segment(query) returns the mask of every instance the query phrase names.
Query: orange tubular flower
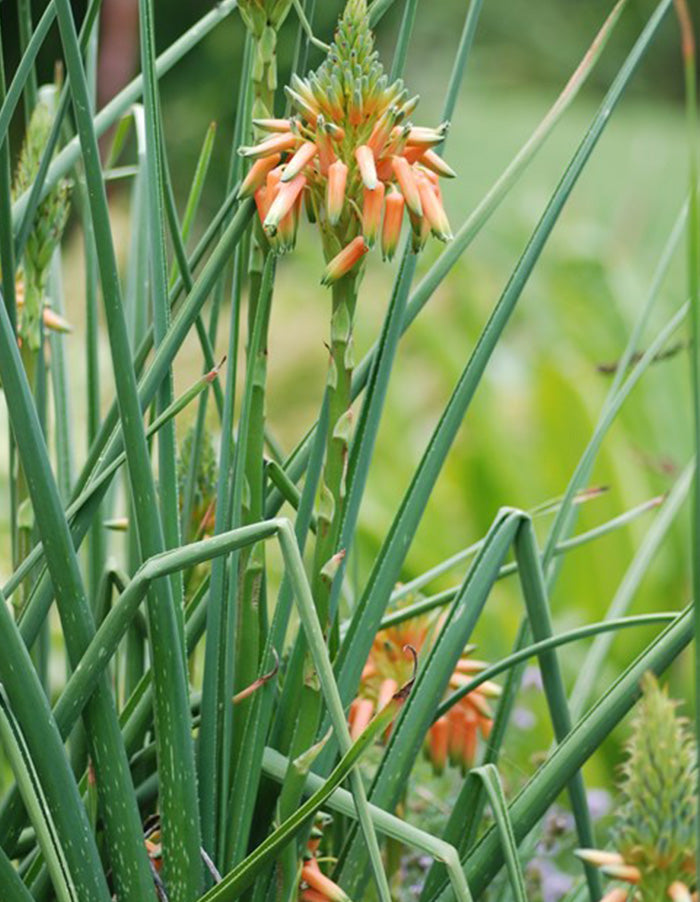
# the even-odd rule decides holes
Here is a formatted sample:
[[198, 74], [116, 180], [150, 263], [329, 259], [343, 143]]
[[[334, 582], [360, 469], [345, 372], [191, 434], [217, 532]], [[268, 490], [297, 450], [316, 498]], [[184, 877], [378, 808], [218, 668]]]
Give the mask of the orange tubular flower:
[[392, 259], [396, 251], [401, 231], [405, 202], [403, 196], [396, 190], [392, 189], [386, 199], [383, 225], [382, 230], [382, 254], [384, 259]]
[[255, 162], [242, 182], [239, 191], [239, 197], [244, 198], [252, 195], [265, 185], [268, 173], [274, 169], [279, 163], [281, 159], [281, 155], [277, 153], [270, 156], [261, 158]]
[[311, 162], [318, 153], [319, 149], [315, 143], [309, 142], [305, 142], [298, 149], [285, 167], [282, 177], [282, 182], [287, 182], [303, 171], [306, 166]]
[[329, 222], [332, 226], [337, 224], [342, 213], [344, 205], [348, 171], [347, 165], [340, 160], [337, 160], [330, 165], [328, 170], [327, 193], [327, 213]]
[[[283, 184], [301, 184], [295, 180], [303, 175], [304, 206], [320, 228], [327, 267], [323, 282], [328, 285], [355, 267], [380, 233], [384, 260], [393, 258], [406, 208], [410, 215], [414, 251], [421, 248], [430, 233], [446, 242], [451, 234], [440, 195], [430, 180], [436, 176], [453, 177], [454, 173], [433, 149], [445, 140], [447, 123], [433, 129], [414, 125], [408, 120], [418, 104], [418, 97], [409, 98], [401, 80], [389, 84], [374, 50], [366, 0], [348, 0], [325, 62], [305, 79], [294, 76], [286, 90], [294, 111], [289, 119], [257, 119], [255, 125], [269, 136], [256, 145], [239, 149], [242, 155], [259, 161], [279, 155]], [[280, 253], [289, 248], [288, 242], [275, 241], [280, 222], [297, 201], [281, 187], [273, 198], [265, 181], [265, 168], [256, 163], [244, 181], [242, 193], [255, 193], [258, 210], [273, 249]]]
[[324, 285], [329, 285], [338, 280], [352, 270], [368, 251], [370, 247], [366, 244], [364, 236], [358, 236], [329, 262], [326, 267], [322, 276], [321, 283]]
[[419, 173], [417, 180], [418, 192], [425, 219], [429, 225], [433, 235], [441, 241], [449, 241], [452, 236], [448, 220], [443, 207], [430, 181], [426, 175]]
[[301, 870], [301, 882], [299, 888], [299, 902], [350, 902], [349, 898], [340, 886], [322, 872], [317, 858], [322, 837], [322, 824], [325, 816], [321, 815], [314, 827], [310, 838], [308, 842], [305, 856]]
[[[404, 621], [379, 633], [376, 637], [362, 676], [358, 697], [352, 703], [349, 714], [350, 734], [357, 737], [376, 711], [381, 709], [394, 692], [411, 677], [411, 664], [403, 650], [407, 644], [415, 648], [419, 655], [427, 653], [440, 626], [440, 617], [433, 614], [424, 614]], [[448, 763], [461, 769], [464, 774], [473, 764], [480, 734], [486, 740], [492, 724], [492, 714], [486, 698], [500, 695], [500, 686], [486, 681], [479, 689], [464, 696], [431, 726], [425, 738], [425, 751], [436, 773], [441, 773]], [[488, 666], [484, 662], [474, 660], [468, 656], [472, 649], [468, 648], [458, 662], [449, 683], [449, 692], [459, 688]]]
[[275, 237], [280, 222], [292, 209], [295, 203], [300, 196], [306, 183], [306, 178], [302, 175], [298, 175], [290, 182], [280, 184], [278, 189], [263, 223], [264, 230], [270, 236]]
[[365, 188], [363, 204], [362, 229], [365, 239], [370, 247], [374, 245], [379, 229], [382, 218], [382, 209], [384, 201], [385, 189], [384, 184], [380, 182], [373, 190]]
[[291, 150], [295, 147], [299, 140], [296, 136], [289, 132], [278, 134], [268, 139], [257, 145], [250, 147], [243, 147], [239, 149], [239, 153], [245, 157], [256, 159]]

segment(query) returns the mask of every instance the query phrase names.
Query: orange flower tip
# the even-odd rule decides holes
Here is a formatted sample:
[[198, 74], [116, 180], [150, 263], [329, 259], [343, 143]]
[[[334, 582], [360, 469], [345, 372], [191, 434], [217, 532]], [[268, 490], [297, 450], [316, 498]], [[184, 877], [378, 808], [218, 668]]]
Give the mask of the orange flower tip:
[[395, 253], [401, 233], [405, 203], [403, 196], [397, 191], [393, 190], [386, 196], [384, 218], [382, 229], [382, 258], [391, 260]]
[[299, 897], [300, 902], [328, 902], [327, 896], [312, 889], [303, 889]]
[[280, 186], [263, 223], [263, 227], [267, 235], [271, 237], [275, 236], [282, 220], [291, 210], [306, 185], [306, 178], [302, 175], [298, 175], [291, 181]]
[[638, 884], [641, 878], [641, 873], [637, 867], [630, 865], [623, 864], [621, 865], [618, 864], [614, 865], [606, 865], [601, 868], [602, 872], [613, 879], [627, 882], [634, 885]]
[[299, 139], [290, 132], [276, 135], [254, 146], [243, 146], [239, 148], [239, 154], [244, 157], [251, 158], [258, 158], [265, 157], [290, 150], [298, 143]]
[[259, 118], [257, 119], [253, 119], [253, 124], [260, 129], [270, 132], [277, 133], [285, 133], [291, 131], [291, 124], [289, 119], [269, 118]]
[[48, 307], [43, 308], [43, 322], [46, 329], [57, 333], [68, 334], [73, 332], [73, 326], [63, 317]]
[[446, 242], [452, 239], [450, 225], [441, 202], [428, 178], [423, 174], [419, 172], [416, 181], [421, 204], [424, 216], [434, 236], [440, 240]]
[[369, 248], [365, 241], [364, 237], [361, 235], [354, 239], [328, 263], [321, 279], [321, 285], [330, 286], [352, 270], [367, 252]]
[[444, 123], [437, 129], [433, 129], [421, 127], [411, 127], [407, 139], [408, 146], [421, 146], [429, 148], [438, 145], [444, 141], [449, 129], [448, 123]]
[[334, 140], [338, 141], [342, 141], [345, 136], [345, 130], [341, 127], [334, 124], [326, 121], [324, 129]]
[[398, 183], [405, 200], [406, 204], [415, 217], [420, 218], [423, 216], [423, 211], [417, 182], [414, 171], [412, 167], [407, 160], [400, 156], [394, 156], [392, 159], [392, 167]]
[[692, 896], [687, 886], [679, 881], [675, 881], [668, 889], [668, 895], [672, 902], [692, 902]]
[[329, 223], [334, 226], [338, 223], [344, 206], [348, 169], [347, 165], [340, 160], [337, 160], [328, 167], [327, 194], [327, 211]]
[[269, 156], [256, 160], [242, 182], [239, 189], [238, 197], [242, 199], [252, 195], [261, 187], [265, 184], [268, 173], [278, 165], [281, 159], [281, 154], [276, 153]]
[[629, 894], [627, 889], [618, 888], [612, 890], [601, 899], [601, 902], [628, 902]]
[[311, 123], [314, 126], [320, 111], [312, 95], [307, 97], [296, 91], [288, 86], [285, 86], [285, 91], [290, 100]]
[[421, 158], [421, 163], [433, 172], [440, 176], [448, 178], [456, 178], [456, 173], [435, 151], [428, 149], [423, 154]]
[[375, 159], [371, 148], [367, 145], [361, 145], [355, 150], [355, 154], [363, 184], [369, 191], [374, 190], [377, 186], [378, 182]]
[[367, 243], [371, 246], [374, 245], [380, 226], [385, 192], [385, 188], [383, 182], [378, 182], [377, 187], [373, 190], [365, 189], [364, 193], [362, 223], [363, 234]]
[[488, 697], [499, 698], [502, 694], [502, 687], [497, 683], [490, 681], [484, 681], [479, 688], [484, 695]]
[[574, 854], [581, 860], [598, 867], [617, 865], [625, 863], [623, 857], [619, 853], [595, 849], [577, 849]]
[[351, 738], [354, 741], [362, 734], [370, 722], [375, 711], [374, 703], [370, 699], [364, 698], [360, 698], [355, 707], [351, 727]]
[[414, 95], [413, 97], [404, 103], [400, 110], [401, 118], [406, 118], [412, 114], [418, 106], [420, 99], [420, 95]]
[[351, 902], [346, 893], [333, 881], [328, 877], [322, 873], [316, 862], [309, 862], [302, 867], [301, 875], [303, 882], [307, 884], [309, 888], [319, 893], [330, 902]]
[[284, 183], [291, 181], [294, 178], [311, 162], [318, 153], [319, 148], [314, 142], [304, 142], [296, 151], [285, 167], [281, 180]]

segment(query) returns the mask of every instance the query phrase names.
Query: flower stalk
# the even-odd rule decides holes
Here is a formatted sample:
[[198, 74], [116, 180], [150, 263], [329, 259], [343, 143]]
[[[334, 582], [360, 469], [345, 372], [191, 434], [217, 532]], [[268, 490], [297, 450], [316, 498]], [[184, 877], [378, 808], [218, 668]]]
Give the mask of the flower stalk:
[[[45, 330], [70, 331], [70, 325], [51, 310], [47, 303], [46, 290], [53, 255], [60, 242], [68, 216], [70, 200], [70, 183], [63, 178], [40, 204], [27, 239], [16, 284], [17, 310], [18, 314], [17, 335], [21, 358], [32, 394], [36, 394], [39, 368]], [[16, 172], [13, 194], [17, 198], [30, 187], [38, 171], [54, 118], [57, 92], [55, 85], [48, 85], [41, 88], [38, 102], [31, 115]], [[14, 565], [17, 569], [32, 550], [34, 525], [31, 504], [23, 468], [19, 463], [15, 477], [18, 517], [17, 547]], [[31, 581], [27, 579], [13, 600], [16, 616], [20, 615], [31, 587]]]

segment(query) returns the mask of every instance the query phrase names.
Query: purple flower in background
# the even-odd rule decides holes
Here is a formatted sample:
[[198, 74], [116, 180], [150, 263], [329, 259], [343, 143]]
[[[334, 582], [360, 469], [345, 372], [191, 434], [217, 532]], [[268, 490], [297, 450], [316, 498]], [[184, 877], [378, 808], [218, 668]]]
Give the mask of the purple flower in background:
[[533, 728], [536, 722], [536, 718], [531, 710], [522, 706], [518, 706], [513, 710], [512, 720], [516, 727], [522, 730], [529, 730]]
[[542, 897], [542, 902], [558, 902], [571, 888], [573, 884], [573, 878], [559, 869], [550, 861], [544, 858], [534, 858], [528, 866], [528, 875], [537, 881]]
[[610, 811], [612, 804], [612, 799], [610, 793], [601, 788], [594, 788], [587, 791], [587, 800], [590, 814], [593, 821], [596, 821], [603, 817]]
[[536, 689], [537, 691], [541, 691], [543, 687], [541, 673], [539, 667], [536, 665], [529, 665], [525, 670], [523, 676], [521, 686], [524, 689]]

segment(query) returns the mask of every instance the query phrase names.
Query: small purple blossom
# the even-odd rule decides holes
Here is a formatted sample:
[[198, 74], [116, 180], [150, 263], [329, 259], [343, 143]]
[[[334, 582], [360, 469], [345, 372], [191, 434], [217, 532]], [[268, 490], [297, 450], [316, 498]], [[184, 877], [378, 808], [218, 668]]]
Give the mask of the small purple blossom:
[[521, 686], [524, 690], [534, 689], [538, 691], [542, 691], [543, 687], [542, 679], [540, 670], [537, 665], [529, 665], [525, 670], [523, 676]]
[[612, 804], [612, 799], [610, 793], [601, 788], [594, 788], [587, 791], [587, 800], [590, 814], [593, 821], [597, 821], [606, 815], [610, 811]]
[[522, 730], [529, 730], [533, 728], [536, 722], [536, 718], [531, 710], [522, 706], [518, 706], [513, 710], [512, 720], [516, 727]]
[[571, 888], [573, 884], [573, 878], [559, 869], [550, 861], [544, 858], [535, 858], [528, 864], [528, 873], [530, 877], [536, 879], [540, 889], [543, 902], [559, 902]]

